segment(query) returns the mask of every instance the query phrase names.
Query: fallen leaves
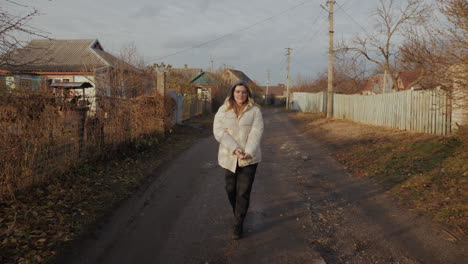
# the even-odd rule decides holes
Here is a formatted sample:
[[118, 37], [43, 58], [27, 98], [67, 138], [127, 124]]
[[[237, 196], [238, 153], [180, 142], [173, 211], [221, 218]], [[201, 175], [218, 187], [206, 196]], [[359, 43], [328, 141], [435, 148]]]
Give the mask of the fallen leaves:
[[334, 119], [327, 121], [319, 116], [315, 117], [305, 114], [294, 114], [290, 116], [298, 122], [302, 122], [301, 126], [305, 128], [305, 133], [326, 144], [331, 149], [336, 160], [342, 164], [343, 168], [356, 177], [363, 178], [371, 178], [379, 183], [403, 205], [410, 209], [416, 209], [424, 212], [443, 222], [459, 226], [468, 234], [468, 206], [466, 202], [468, 195], [468, 138], [461, 133], [447, 137], [443, 137], [419, 133], [401, 131]]
[[67, 242], [76, 238], [94, 223], [98, 216], [113, 208], [115, 204], [129, 196], [144, 180], [148, 169], [161, 165], [162, 161], [171, 159], [175, 154], [188, 146], [201, 135], [207, 134], [211, 125], [211, 117], [199, 120], [204, 123], [204, 129], [194, 133], [190, 128], [184, 127], [176, 129], [173, 134], [156, 148], [154, 147], [145, 152], [131, 153], [102, 164], [87, 164], [85, 169], [78, 169], [73, 173], [66, 175], [59, 181], [35, 187], [28, 191], [17, 195], [16, 200], [0, 203], [0, 264], [27, 264], [46, 263], [53, 258]]

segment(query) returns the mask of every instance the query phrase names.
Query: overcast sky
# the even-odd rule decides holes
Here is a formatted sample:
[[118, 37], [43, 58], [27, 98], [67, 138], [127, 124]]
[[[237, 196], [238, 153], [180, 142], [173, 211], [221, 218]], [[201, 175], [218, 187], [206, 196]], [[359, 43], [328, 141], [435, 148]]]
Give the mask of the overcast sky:
[[[271, 71], [270, 85], [286, 82], [286, 64], [285, 47], [293, 48], [291, 60], [291, 75], [294, 79], [299, 74], [312, 77], [327, 69], [328, 30], [328, 13], [319, 6], [325, 4], [327, 0], [175, 0], [171, 1], [149, 0], [10, 0], [26, 6], [37, 8], [42, 14], [30, 21], [30, 25], [48, 32], [51, 38], [62, 39], [83, 39], [98, 38], [105, 50], [116, 53], [124, 46], [133, 43], [148, 64], [163, 61], [177, 67], [189, 66], [210, 70], [210, 56], [216, 69], [225, 65], [242, 71], [261, 85], [266, 85], [267, 71]], [[349, 39], [365, 27], [372, 31], [372, 22], [371, 13], [377, 6], [379, 0], [338, 0], [335, 9], [335, 39]], [[13, 4], [6, 0], [0, 0], [2, 7], [18, 14], [26, 12], [28, 8]], [[235, 33], [219, 40], [211, 42], [203, 46], [161, 59], [159, 58], [221, 37], [231, 32]], [[238, 31], [273, 16], [273, 18], [244, 30]]]

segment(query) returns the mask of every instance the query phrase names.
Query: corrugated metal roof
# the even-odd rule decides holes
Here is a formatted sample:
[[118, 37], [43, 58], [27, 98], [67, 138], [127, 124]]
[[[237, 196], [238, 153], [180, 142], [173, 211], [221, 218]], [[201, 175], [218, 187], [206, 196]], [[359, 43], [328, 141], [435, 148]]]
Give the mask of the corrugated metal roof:
[[218, 82], [211, 72], [200, 72], [199, 74], [190, 81], [190, 83], [201, 85], [217, 85], [218, 83]]
[[112, 55], [104, 51], [97, 39], [79, 39], [77, 40], [32, 40], [28, 45], [21, 49], [16, 50], [7, 62], [0, 66], [2, 70], [17, 71], [44, 72], [69, 72], [92, 71], [97, 68], [108, 66], [113, 66], [119, 60]]
[[53, 87], [68, 88], [72, 89], [73, 88], [89, 88], [94, 87], [88, 82], [62, 82], [58, 83], [53, 83], [49, 86]]

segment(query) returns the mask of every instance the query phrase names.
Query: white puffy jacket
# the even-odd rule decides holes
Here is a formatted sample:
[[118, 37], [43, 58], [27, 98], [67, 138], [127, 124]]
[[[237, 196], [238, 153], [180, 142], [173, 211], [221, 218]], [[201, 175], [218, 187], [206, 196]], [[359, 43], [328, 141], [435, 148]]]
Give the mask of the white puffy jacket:
[[[218, 162], [220, 166], [235, 173], [237, 162], [240, 168], [241, 167], [257, 163], [261, 161], [261, 151], [260, 144], [264, 128], [262, 114], [258, 106], [250, 104], [246, 107], [242, 113], [237, 117], [233, 109], [226, 112], [227, 106], [227, 102], [219, 108], [214, 119], [213, 132], [216, 139], [220, 144], [218, 155]], [[241, 148], [246, 153], [251, 155], [252, 159], [238, 159], [234, 152], [236, 148]]]

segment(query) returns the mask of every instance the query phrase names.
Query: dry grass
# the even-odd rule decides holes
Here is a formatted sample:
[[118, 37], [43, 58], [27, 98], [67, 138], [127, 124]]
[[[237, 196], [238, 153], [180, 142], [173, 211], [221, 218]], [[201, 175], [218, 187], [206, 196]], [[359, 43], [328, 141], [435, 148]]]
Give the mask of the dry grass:
[[385, 190], [399, 201], [401, 205], [424, 212], [432, 216], [437, 220], [453, 226], [462, 233], [466, 233], [468, 229], [468, 137], [465, 128], [461, 128], [458, 134], [446, 137], [403, 131], [368, 125], [343, 120], [327, 119], [318, 114], [294, 113], [290, 117], [299, 123], [304, 131], [325, 143], [330, 149], [335, 157], [349, 172], [358, 177], [368, 177], [381, 184]]
[[95, 113], [85, 112], [75, 104], [59, 98], [40, 95], [28, 95], [18, 96], [0, 96], [0, 161], [0, 201], [14, 198], [16, 192], [46, 181], [55, 180], [70, 169], [90, 160], [94, 160], [113, 153], [144, 138], [164, 133], [165, 121], [168, 117], [168, 110], [174, 102], [168, 101], [163, 105], [163, 99], [158, 96], [149, 96], [127, 100], [103, 97], [97, 98], [98, 107]]
[[155, 176], [147, 173], [152, 172], [162, 164], [171, 160], [181, 151], [190, 146], [193, 141], [201, 137], [209, 135], [211, 131], [213, 116], [203, 116], [190, 121], [196, 123], [192, 126], [177, 126], [170, 130], [165, 137], [147, 137], [141, 140], [131, 148], [127, 147], [126, 151], [116, 152], [105, 159], [97, 162], [83, 163], [64, 174], [60, 181], [44, 182], [35, 186], [27, 192], [20, 192], [16, 195], [16, 199], [0, 202], [0, 263], [10, 264], [17, 263], [27, 264], [48, 263], [68, 248], [73, 246], [73, 241], [90, 231], [96, 223], [106, 219], [102, 218], [124, 199], [128, 197], [138, 188]]

